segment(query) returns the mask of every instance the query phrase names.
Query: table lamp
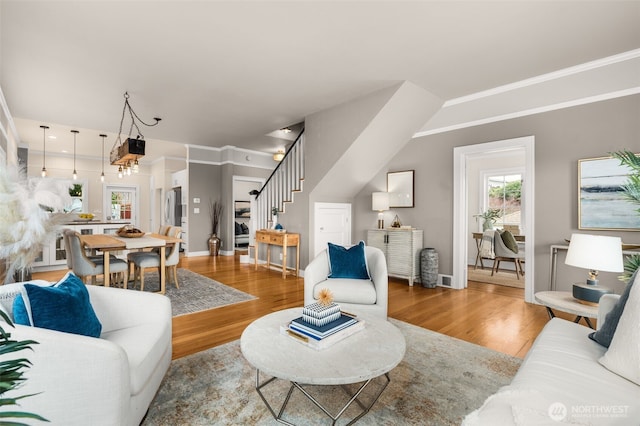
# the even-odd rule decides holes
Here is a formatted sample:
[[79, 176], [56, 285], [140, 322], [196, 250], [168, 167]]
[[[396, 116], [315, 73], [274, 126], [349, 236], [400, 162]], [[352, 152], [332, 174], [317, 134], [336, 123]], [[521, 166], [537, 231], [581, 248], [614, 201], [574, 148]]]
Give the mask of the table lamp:
[[384, 218], [383, 211], [389, 210], [389, 196], [387, 192], [373, 192], [372, 195], [372, 210], [378, 211], [378, 220], [377, 224], [379, 230], [384, 228]]
[[565, 260], [565, 264], [589, 270], [589, 277], [586, 281], [586, 284], [580, 283], [573, 284], [573, 297], [582, 303], [594, 305], [598, 303], [601, 296], [608, 293], [613, 293], [610, 289], [600, 286], [597, 279], [598, 271], [619, 272], [623, 272], [622, 242], [620, 237], [601, 236], [582, 234], [572, 234], [567, 255]]

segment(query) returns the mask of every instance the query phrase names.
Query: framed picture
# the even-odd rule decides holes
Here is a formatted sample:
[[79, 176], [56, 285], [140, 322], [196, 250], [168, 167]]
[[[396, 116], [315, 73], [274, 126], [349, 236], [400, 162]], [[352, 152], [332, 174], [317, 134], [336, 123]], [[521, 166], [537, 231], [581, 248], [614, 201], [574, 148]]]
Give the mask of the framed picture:
[[603, 157], [599, 158], [578, 160], [578, 201], [579, 229], [590, 230], [619, 230], [640, 231], [640, 214], [638, 210], [639, 206], [626, 199], [621, 186], [626, 182], [631, 171], [627, 166], [621, 165], [619, 160], [612, 157]]
[[395, 208], [414, 207], [414, 170], [407, 170], [409, 171], [387, 172], [387, 191], [389, 194], [389, 208]]

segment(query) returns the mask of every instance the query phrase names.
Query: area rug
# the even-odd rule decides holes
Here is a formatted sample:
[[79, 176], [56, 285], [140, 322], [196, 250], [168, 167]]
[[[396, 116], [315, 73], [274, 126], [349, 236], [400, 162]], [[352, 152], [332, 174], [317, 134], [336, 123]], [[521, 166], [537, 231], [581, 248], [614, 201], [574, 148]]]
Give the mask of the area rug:
[[[177, 272], [178, 276], [179, 289], [176, 289], [174, 284], [167, 281], [166, 288], [166, 295], [171, 299], [172, 309], [172, 313], [173, 317], [255, 299], [256, 297], [206, 277], [183, 268], [178, 268]], [[157, 271], [145, 272], [145, 286], [144, 291], [154, 292], [159, 290], [159, 277]], [[130, 288], [133, 283], [128, 284]]]
[[485, 267], [485, 269], [474, 269], [471, 266], [468, 270], [467, 280], [474, 281], [519, 288], [525, 289], [525, 281], [523, 277], [519, 279], [516, 278], [515, 271], [508, 270], [501, 270], [497, 272], [492, 276], [490, 267]]
[[[391, 382], [368, 414], [357, 422], [362, 425], [459, 425], [464, 416], [480, 406], [487, 397], [511, 381], [522, 360], [492, 350], [399, 321], [391, 320], [404, 334], [407, 345], [406, 357], [390, 374]], [[255, 390], [255, 370], [244, 360], [238, 340], [172, 362], [171, 366], [149, 410], [143, 425], [274, 425], [275, 421]], [[296, 390], [291, 397], [284, 419], [293, 423], [303, 425], [330, 424], [330, 420]], [[310, 391], [329, 406], [336, 406], [335, 396], [343, 397], [342, 388], [331, 386], [313, 386]], [[264, 389], [267, 397], [278, 409], [289, 388], [283, 381], [276, 381]], [[349, 408], [336, 424], [344, 425], [352, 419], [356, 410]], [[384, 380], [380, 379], [367, 387], [373, 392], [380, 388]]]

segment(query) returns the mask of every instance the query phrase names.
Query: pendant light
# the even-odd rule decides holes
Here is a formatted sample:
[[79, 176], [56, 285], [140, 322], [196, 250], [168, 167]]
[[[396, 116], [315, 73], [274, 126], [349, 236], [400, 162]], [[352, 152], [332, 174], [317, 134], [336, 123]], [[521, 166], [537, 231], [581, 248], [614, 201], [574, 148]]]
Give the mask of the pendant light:
[[41, 175], [43, 178], [47, 176], [47, 172], [45, 162], [46, 164], [46, 130], [50, 127], [45, 125], [39, 125], [41, 126], [39, 127], [43, 129], [43, 165], [41, 173]]
[[99, 135], [102, 139], [102, 171], [100, 179], [102, 183], [103, 182], [105, 181], [104, 166], [104, 152], [105, 138], [108, 136], [105, 134], [101, 134]]
[[71, 130], [71, 133], [73, 133], [74, 141], [74, 145], [73, 164], [73, 179], [76, 180], [77, 180], [76, 161], [76, 137], [79, 132], [78, 130]]
[[123, 176], [123, 170], [121, 164], [118, 168], [118, 178], [122, 178]]

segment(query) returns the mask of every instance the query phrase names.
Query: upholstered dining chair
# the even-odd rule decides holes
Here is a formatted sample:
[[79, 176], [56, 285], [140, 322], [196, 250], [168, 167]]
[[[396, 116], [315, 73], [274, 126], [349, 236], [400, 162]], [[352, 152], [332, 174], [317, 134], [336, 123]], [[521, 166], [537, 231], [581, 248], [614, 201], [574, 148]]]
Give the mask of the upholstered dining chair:
[[[133, 264], [133, 287], [135, 288], [138, 280], [140, 280], [140, 290], [144, 291], [144, 271], [149, 268], [160, 268], [160, 255], [156, 252], [136, 252], [134, 256], [128, 257], [129, 262]], [[173, 279], [176, 288], [179, 288], [177, 273], [177, 266], [179, 262], [179, 250], [180, 244], [176, 243], [168, 249], [165, 254], [165, 272], [169, 283]], [[167, 236], [179, 238], [181, 233], [181, 227], [171, 226], [167, 232]]]
[[[497, 230], [494, 233], [494, 248], [495, 256], [492, 269], [492, 276], [497, 272], [501, 261], [507, 261], [514, 262], [517, 279], [524, 275], [524, 271], [522, 266], [522, 262], [524, 258], [524, 253], [516, 250], [518, 250], [516, 242], [512, 235], [509, 231], [505, 231], [501, 232]], [[512, 242], [509, 243], [515, 250], [510, 249], [505, 242], [505, 239]]]
[[[102, 256], [95, 256], [91, 257], [87, 256], [80, 239], [80, 234], [70, 229], [63, 230], [63, 237], [65, 240], [65, 248], [67, 251], [67, 265], [71, 265], [70, 269], [85, 282], [85, 277], [93, 277], [104, 274], [104, 265]], [[128, 263], [114, 257], [110, 257], [110, 273], [114, 276], [122, 274], [123, 282], [125, 286], [128, 279]]]
[[305, 267], [304, 280], [304, 306], [317, 302], [320, 291], [325, 288], [333, 293], [335, 303], [339, 304], [344, 311], [352, 311], [371, 314], [381, 318], [387, 319], [388, 301], [388, 279], [385, 255], [380, 249], [366, 245], [365, 250], [366, 265], [371, 279], [335, 278], [330, 278], [330, 267], [328, 251], [324, 250]]

